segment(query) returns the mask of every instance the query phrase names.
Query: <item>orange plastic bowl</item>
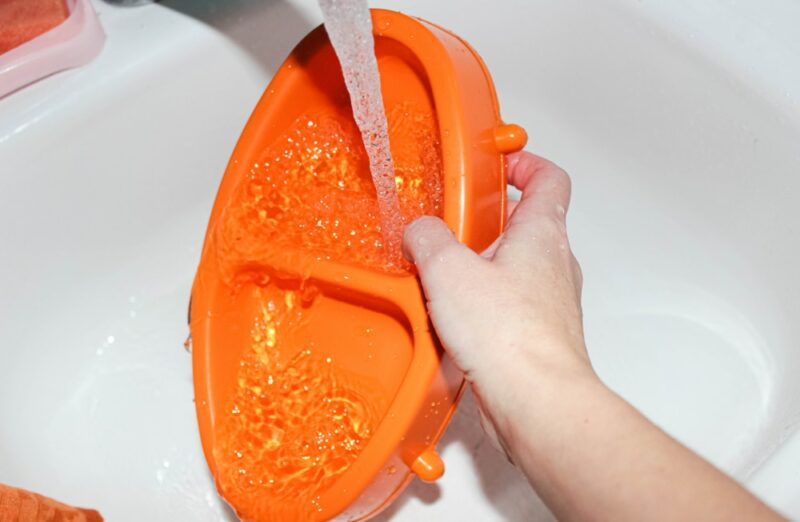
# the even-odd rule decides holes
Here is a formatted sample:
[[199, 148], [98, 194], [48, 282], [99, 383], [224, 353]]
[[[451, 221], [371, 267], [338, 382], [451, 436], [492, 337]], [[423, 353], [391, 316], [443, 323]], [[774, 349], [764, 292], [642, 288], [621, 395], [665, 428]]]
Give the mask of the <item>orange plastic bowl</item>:
[[[387, 506], [415, 475], [428, 482], [441, 477], [445, 467], [434, 448], [455, 409], [463, 386], [463, 376], [443, 352], [429, 323], [422, 291], [414, 275], [395, 275], [338, 262], [320, 261], [300, 248], [264, 260], [260, 268], [271, 274], [301, 274], [319, 288], [325, 302], [305, 329], [329, 332], [326, 350], [359, 374], [374, 373], [391, 392], [392, 397], [373, 433], [349, 468], [320, 496], [314, 520], [356, 520], [371, 517]], [[502, 232], [505, 214], [505, 154], [523, 148], [527, 137], [520, 127], [502, 123], [491, 77], [477, 53], [460, 38], [434, 24], [389, 11], [373, 10], [373, 25], [385, 104], [409, 101], [429, 112], [437, 121], [440, 134], [444, 195], [443, 216], [458, 238], [477, 252], [487, 247]], [[229, 200], [237, 181], [246, 175], [258, 157], [311, 104], [349, 112], [349, 103], [339, 65], [323, 27], [317, 28], [300, 42], [283, 64], [253, 112], [232, 155], [213, 207], [201, 259], [192, 290], [190, 325], [193, 344], [193, 371], [198, 421], [204, 452], [211, 471], [217, 476], [214, 423], [227, 413], [239, 363], [252, 323], [247, 323], [256, 305], [247, 292], [233, 292], [224, 282], [214, 250], [213, 230]], [[370, 324], [378, 345], [390, 347], [367, 364], [362, 356], [365, 341], [352, 334], [354, 324]]]

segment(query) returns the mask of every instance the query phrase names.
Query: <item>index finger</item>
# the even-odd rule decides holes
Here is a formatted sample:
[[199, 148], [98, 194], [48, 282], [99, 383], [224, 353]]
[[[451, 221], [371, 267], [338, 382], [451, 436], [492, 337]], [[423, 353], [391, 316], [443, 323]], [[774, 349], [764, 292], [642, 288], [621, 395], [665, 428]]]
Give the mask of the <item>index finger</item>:
[[507, 182], [522, 192], [519, 206], [515, 210], [515, 214], [525, 208], [527, 212], [548, 213], [554, 212], [560, 216], [565, 215], [569, 205], [571, 190], [571, 182], [566, 172], [551, 161], [523, 150], [508, 156], [507, 161]]
[[507, 173], [508, 183], [522, 191], [521, 198], [510, 216], [504, 232], [493, 253], [492, 259], [501, 261], [505, 258], [513, 259], [519, 257], [513, 253], [523, 253], [536, 259], [550, 252], [555, 245], [557, 251], [566, 251], [568, 243], [566, 232], [566, 212], [569, 204], [571, 191], [571, 182], [565, 171], [553, 163], [543, 158], [527, 152], [522, 152], [507, 156], [508, 164]]

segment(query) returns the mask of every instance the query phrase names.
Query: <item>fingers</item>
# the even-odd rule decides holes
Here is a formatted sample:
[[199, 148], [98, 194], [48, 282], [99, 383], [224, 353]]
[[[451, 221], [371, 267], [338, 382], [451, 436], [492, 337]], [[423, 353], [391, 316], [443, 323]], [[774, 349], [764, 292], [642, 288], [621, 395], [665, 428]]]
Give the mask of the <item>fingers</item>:
[[525, 208], [527, 212], [546, 213], [553, 213], [563, 217], [568, 209], [571, 192], [571, 185], [569, 177], [564, 170], [548, 160], [524, 151], [509, 156], [507, 160], [508, 172], [507, 176], [509, 184], [523, 192], [519, 204]]
[[416, 265], [423, 286], [429, 299], [433, 298], [428, 291], [436, 293], [440, 289], [446, 289], [459, 281], [480, 258], [466, 246], [460, 243], [442, 220], [431, 216], [423, 216], [408, 225], [405, 230], [403, 242], [403, 254]]
[[507, 261], [517, 265], [522, 258], [531, 263], [540, 262], [547, 257], [560, 252], [569, 253], [569, 243], [566, 231], [566, 213], [570, 202], [571, 188], [570, 179], [564, 170], [548, 160], [527, 152], [520, 152], [507, 156], [507, 173], [508, 183], [522, 191], [520, 200], [515, 204], [509, 201], [508, 212], [508, 220], [501, 240], [491, 253], [491, 259], [503, 263]]
[[[508, 183], [522, 191], [519, 203], [514, 207], [505, 230], [506, 242], [519, 243], [519, 247], [523, 247], [522, 243], [530, 243], [531, 238], [552, 238], [561, 243], [566, 243], [566, 214], [570, 199], [571, 189], [570, 179], [564, 170], [548, 160], [527, 152], [521, 152], [508, 156]], [[546, 250], [551, 247], [545, 244], [544, 249]]]

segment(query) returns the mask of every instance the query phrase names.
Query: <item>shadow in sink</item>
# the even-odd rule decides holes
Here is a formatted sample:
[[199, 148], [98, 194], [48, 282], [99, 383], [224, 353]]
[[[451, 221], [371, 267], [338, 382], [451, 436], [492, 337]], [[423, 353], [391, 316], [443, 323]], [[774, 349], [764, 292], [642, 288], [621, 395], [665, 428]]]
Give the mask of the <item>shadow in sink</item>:
[[[454, 467], [446, 469], [446, 473], [461, 474], [460, 480], [456, 482], [463, 486], [464, 491], [475, 491], [469, 483], [477, 476], [481, 493], [497, 514], [497, 519], [515, 522], [540, 522], [556, 520], [534, 492], [523, 475], [492, 444], [481, 427], [477, 407], [470, 389], [463, 396], [460, 405], [439, 445], [439, 450], [445, 461], [455, 463]], [[373, 520], [387, 522], [402, 512], [414, 513], [409, 503], [421, 504], [427, 514], [433, 509], [432, 517], [436, 518], [435, 505], [442, 496], [459, 497], [463, 491], [445, 491], [438, 483], [428, 484], [415, 479], [398, 499]], [[466, 459], [451, 458], [458, 452], [467, 453], [470, 458]], [[450, 488], [456, 483], [448, 482]]]
[[304, 16], [295, 5], [284, 0], [227, 0], [223, 2], [216, 0], [165, 0], [159, 4], [197, 19], [215, 28], [235, 42], [270, 73], [274, 73], [294, 46], [317, 24]]
[[[162, 0], [158, 4], [196, 19], [212, 27], [232, 40], [268, 72], [274, 73], [294, 46], [319, 23], [309, 19], [291, 2], [283, 0]], [[109, 3], [119, 4], [119, 1], [105, 0]]]

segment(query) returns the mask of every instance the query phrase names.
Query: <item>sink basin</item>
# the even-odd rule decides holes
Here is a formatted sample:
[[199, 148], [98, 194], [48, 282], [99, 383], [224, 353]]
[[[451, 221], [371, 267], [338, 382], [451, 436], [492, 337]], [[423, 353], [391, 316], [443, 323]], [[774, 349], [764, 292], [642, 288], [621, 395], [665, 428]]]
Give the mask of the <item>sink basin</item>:
[[[797, 274], [800, 175], [800, 74], [793, 65], [800, 54], [800, 38], [793, 29], [800, 8], [790, 0], [774, 0], [751, 7], [721, 0], [672, 2], [666, 7], [618, 0], [509, 3], [397, 1], [373, 2], [374, 7], [402, 9], [452, 29], [480, 51], [494, 78], [504, 115], [529, 129], [531, 149], [561, 163], [573, 176], [574, 198], [569, 224], [573, 246], [584, 270], [586, 331], [590, 355], [602, 378], [659, 425], [733, 476], [790, 518], [800, 518], [800, 320], [800, 279]], [[157, 4], [126, 8], [94, 1], [108, 39], [102, 54], [86, 67], [47, 78], [0, 101], [0, 259], [0, 480], [75, 504], [96, 507], [111, 521], [232, 520], [233, 516], [217, 496], [200, 449], [193, 404], [190, 357], [184, 349], [187, 299], [215, 189], [248, 115], [289, 49], [321, 19], [314, 1], [167, 0]], [[414, 482], [379, 520], [548, 520], [552, 517], [523, 479], [482, 436], [471, 397], [466, 397], [439, 447], [448, 471], [435, 485]]]

